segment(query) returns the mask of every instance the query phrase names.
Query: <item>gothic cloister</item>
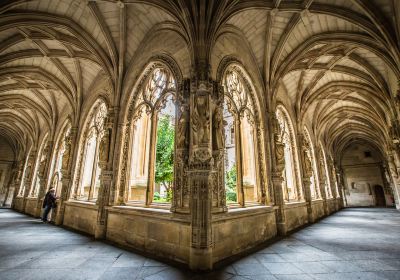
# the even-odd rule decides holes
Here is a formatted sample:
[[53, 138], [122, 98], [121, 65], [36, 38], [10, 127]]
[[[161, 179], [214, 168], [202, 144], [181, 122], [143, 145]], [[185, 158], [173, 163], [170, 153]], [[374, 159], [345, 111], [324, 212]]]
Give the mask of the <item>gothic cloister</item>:
[[[51, 215], [53, 225], [36, 225], [30, 228], [68, 235], [61, 227], [83, 233], [93, 238], [185, 267], [194, 271], [213, 270], [282, 237], [294, 246], [313, 246], [306, 229], [291, 235], [305, 226], [318, 227], [332, 221], [339, 224], [342, 217], [354, 231], [353, 241], [362, 235], [352, 224], [382, 216], [390, 234], [396, 233], [399, 212], [391, 208], [400, 208], [400, 0], [395, 0], [95, 0], [1, 0], [0, 6], [0, 206], [12, 208], [0, 214], [21, 219], [13, 210], [38, 218], [42, 215], [43, 197], [53, 187], [59, 200]], [[400, 253], [386, 245], [397, 240], [378, 230], [382, 245], [392, 260], [380, 263], [399, 270]], [[340, 244], [322, 237], [317, 242], [320, 249], [350, 245], [346, 250], [361, 252], [365, 244], [353, 247], [343, 239]], [[366, 279], [398, 279], [398, 271], [362, 276]], [[9, 241], [13, 223], [0, 221], [0, 247], [3, 226]], [[267, 261], [264, 266], [266, 275], [285, 268]], [[318, 232], [335, 237], [336, 228], [328, 226]], [[374, 236], [374, 228], [362, 223], [368, 236]], [[9, 267], [3, 267], [0, 252], [0, 279]], [[236, 270], [224, 279], [244, 276]], [[306, 274], [302, 279], [328, 279]], [[370, 273], [369, 269], [350, 272]], [[308, 252], [294, 250], [299, 256]], [[295, 279], [278, 277], [264, 279]], [[342, 234], [353, 234], [345, 229]], [[360, 257], [358, 267], [363, 267]]]

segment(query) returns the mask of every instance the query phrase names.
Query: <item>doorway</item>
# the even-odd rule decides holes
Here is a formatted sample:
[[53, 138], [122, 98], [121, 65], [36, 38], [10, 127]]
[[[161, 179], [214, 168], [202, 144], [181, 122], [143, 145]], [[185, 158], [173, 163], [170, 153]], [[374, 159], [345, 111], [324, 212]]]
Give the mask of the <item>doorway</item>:
[[375, 200], [375, 205], [378, 207], [384, 207], [386, 206], [386, 202], [384, 192], [382, 186], [378, 185], [376, 185], [374, 186]]

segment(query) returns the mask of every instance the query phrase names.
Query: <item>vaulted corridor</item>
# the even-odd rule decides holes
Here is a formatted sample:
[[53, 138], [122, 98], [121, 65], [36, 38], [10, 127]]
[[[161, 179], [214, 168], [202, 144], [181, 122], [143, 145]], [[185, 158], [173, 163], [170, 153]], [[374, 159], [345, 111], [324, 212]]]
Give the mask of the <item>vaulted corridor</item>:
[[396, 210], [387, 208], [348, 208], [322, 220], [229, 265], [209, 274], [195, 274], [115, 247], [101, 242], [95, 241], [91, 238], [62, 228], [40, 223], [37, 219], [5, 209], [0, 209], [0, 280], [15, 279], [52, 279], [175, 279], [290, 279], [364, 279], [400, 279], [400, 215]]

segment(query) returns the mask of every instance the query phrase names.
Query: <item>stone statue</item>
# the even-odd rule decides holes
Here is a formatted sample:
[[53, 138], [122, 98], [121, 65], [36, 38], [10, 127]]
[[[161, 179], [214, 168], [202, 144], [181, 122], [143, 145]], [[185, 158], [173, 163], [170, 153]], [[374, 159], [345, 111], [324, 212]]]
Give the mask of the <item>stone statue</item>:
[[68, 170], [69, 160], [70, 160], [71, 144], [71, 139], [68, 135], [65, 139], [65, 148], [62, 159], [62, 169], [64, 170]]
[[183, 148], [188, 145], [188, 116], [189, 118], [188, 113], [187, 106], [183, 104], [180, 108], [181, 114], [180, 112], [180, 117], [178, 121], [178, 128], [177, 143], [177, 147], [179, 148]]
[[193, 145], [198, 146], [196, 145], [207, 144], [209, 141], [210, 137], [209, 133], [210, 121], [209, 104], [208, 99], [208, 95], [202, 95], [200, 96], [196, 96], [195, 99], [194, 109], [192, 121], [193, 139]]
[[30, 176], [31, 168], [31, 162], [29, 162], [25, 172], [25, 180], [28, 180]]
[[303, 148], [304, 158], [304, 165], [306, 174], [311, 174], [312, 172], [312, 164], [310, 155], [310, 151], [306, 148]]
[[285, 145], [283, 142], [283, 132], [281, 128], [277, 119], [274, 119], [274, 133], [275, 151], [276, 165], [279, 166], [284, 166], [285, 161], [284, 154]]
[[101, 139], [99, 149], [99, 161], [102, 162], [108, 162], [109, 150], [109, 133], [107, 129], [106, 131]]
[[44, 156], [42, 156], [39, 167], [39, 171], [38, 173], [39, 177], [43, 177], [45, 172], [46, 162], [46, 157]]
[[213, 150], [219, 150], [224, 148], [224, 139], [225, 141], [224, 132], [224, 127], [227, 123], [228, 122], [224, 121], [222, 112], [222, 108], [218, 108], [214, 111], [213, 120]]

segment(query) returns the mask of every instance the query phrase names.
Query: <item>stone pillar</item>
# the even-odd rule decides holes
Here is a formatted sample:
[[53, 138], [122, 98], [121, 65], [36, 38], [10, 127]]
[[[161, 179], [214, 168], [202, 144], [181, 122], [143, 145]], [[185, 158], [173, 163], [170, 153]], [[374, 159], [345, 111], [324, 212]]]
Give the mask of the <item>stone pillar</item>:
[[213, 168], [214, 163], [212, 155], [212, 108], [211, 99], [212, 85], [207, 81], [194, 81], [191, 86], [190, 107], [190, 141], [189, 164], [189, 184], [191, 192], [190, 210], [191, 212], [191, 246], [189, 264], [192, 269], [197, 269], [204, 270], [211, 269], [213, 264], [212, 255], [212, 225], [211, 221], [212, 205], [212, 194], [215, 172]]
[[100, 187], [97, 201], [98, 209], [97, 219], [95, 231], [95, 239], [104, 239], [106, 236], [106, 232], [107, 212], [106, 208], [109, 204], [110, 189], [112, 184], [113, 172], [111, 168], [108, 164], [110, 159], [110, 146], [112, 134], [113, 118], [108, 117], [105, 122], [104, 134], [100, 142], [99, 151], [99, 163], [101, 170], [100, 183]]
[[394, 194], [396, 207], [398, 209], [400, 209], [400, 183], [399, 173], [397, 167], [395, 163], [393, 152], [388, 154], [388, 164], [390, 173], [393, 183]]
[[275, 154], [273, 170], [272, 175], [272, 179], [275, 197], [276, 212], [276, 216], [277, 230], [279, 235], [283, 236], [287, 234], [286, 215], [285, 210], [285, 206], [284, 195], [282, 187], [283, 179], [283, 174], [285, 166], [285, 161], [284, 152], [285, 146], [283, 142], [283, 136], [278, 121], [274, 114], [272, 117], [273, 122], [274, 136], [274, 148]]
[[312, 167], [311, 152], [311, 148], [307, 142], [304, 137], [305, 136], [301, 134], [299, 135], [299, 139], [301, 150], [301, 157], [303, 170], [302, 174], [302, 178], [304, 189], [305, 198], [307, 205], [308, 222], [313, 224], [314, 220], [314, 217], [312, 211], [312, 204], [311, 185]]
[[71, 165], [72, 161], [71, 159], [73, 151], [73, 147], [74, 147], [73, 143], [76, 143], [77, 133], [77, 128], [73, 127], [75, 128], [71, 128], [69, 135], [65, 137], [65, 150], [62, 158], [61, 177], [62, 175], [61, 182], [61, 195], [58, 202], [58, 206], [56, 211], [55, 224], [60, 226], [63, 222], [65, 209], [65, 202], [69, 200], [71, 183]]
[[340, 199], [339, 202], [339, 207], [340, 209], [344, 207], [344, 198], [345, 200], [344, 193], [344, 184], [343, 173], [342, 169], [338, 167], [337, 169], [336, 167], [336, 178], [338, 185], [338, 190]]
[[23, 161], [21, 161], [17, 164], [18, 166], [16, 176], [14, 182], [13, 181], [14, 187], [14, 191], [11, 206], [11, 208], [14, 208], [14, 205], [15, 199], [17, 196], [20, 190], [22, 177], [24, 164]]
[[33, 177], [34, 172], [35, 168], [35, 163], [36, 161], [37, 151], [35, 150], [31, 152], [31, 153], [29, 156], [26, 173], [27, 172], [29, 173], [24, 175], [26, 175], [26, 179], [24, 181], [25, 189], [24, 187], [23, 200], [23, 206], [22, 210], [25, 212], [27, 200], [27, 198], [31, 192]]
[[323, 200], [324, 215], [325, 213], [326, 217], [329, 213], [329, 211], [327, 202], [326, 183], [327, 185], [326, 172], [324, 166], [322, 152], [320, 152], [320, 155], [318, 163], [319, 179], [319, 183], [321, 196]]
[[214, 84], [212, 98], [212, 146], [213, 162], [214, 164], [212, 177], [213, 183], [214, 181], [212, 192], [212, 212], [215, 213], [227, 212], [226, 200], [225, 181], [225, 127], [227, 124], [223, 117], [224, 96], [223, 87], [215, 83]]
[[43, 159], [40, 163], [39, 169], [38, 172], [38, 176], [40, 180], [39, 184], [39, 188], [37, 196], [36, 216], [40, 216], [42, 211], [42, 205], [43, 201], [42, 201], [46, 193], [47, 189], [47, 182], [50, 170], [51, 160], [51, 152], [53, 148], [53, 142], [49, 141], [46, 146], [42, 153], [42, 159]]
[[171, 206], [171, 212], [184, 213], [188, 214], [190, 210], [189, 206], [190, 202], [190, 193], [188, 177], [188, 169], [190, 137], [190, 130], [189, 132], [190, 124], [190, 80], [188, 79], [183, 81], [177, 94], [177, 107], [179, 108], [178, 113], [176, 140], [176, 148], [174, 162], [174, 177], [173, 194]]
[[331, 186], [332, 195], [335, 199], [340, 195], [337, 193], [336, 184], [337, 184], [336, 177], [336, 171], [334, 163], [330, 160], [328, 165], [328, 169], [330, 172], [329, 171]]
[[10, 176], [7, 183], [6, 188], [4, 199], [4, 200], [0, 202], [0, 206], [3, 207], [8, 206], [7, 203], [8, 198], [11, 192], [13, 192], [15, 187], [15, 181], [17, 177], [18, 171], [18, 166], [16, 162], [14, 162], [10, 171]]

